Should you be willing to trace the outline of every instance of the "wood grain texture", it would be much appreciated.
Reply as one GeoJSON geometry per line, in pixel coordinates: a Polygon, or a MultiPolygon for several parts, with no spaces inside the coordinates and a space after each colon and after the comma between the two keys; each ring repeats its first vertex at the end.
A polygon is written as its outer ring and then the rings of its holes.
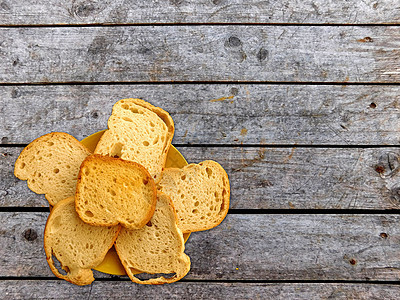
{"type": "Polygon", "coordinates": [[[177,144],[279,144],[378,145],[390,144],[395,145],[400,143],[400,86],[345,86],[281,85],[207,84],[133,85],[4,86],[0,86],[0,113],[2,117],[0,124],[0,138],[2,144],[28,143],[40,136],[52,131],[66,131],[79,139],[106,128],[113,104],[120,99],[131,97],[144,99],[168,111],[174,119],[176,129],[173,142],[177,144]]]}
{"type": "MultiPolygon", "coordinates": [[[[359,149],[355,148],[274,148],[199,147],[180,147],[179,149],[189,162],[197,163],[209,159],[219,162],[226,170],[230,180],[231,190],[231,197],[230,208],[251,209],[400,209],[399,162],[400,148],[359,149]]],[[[22,148],[0,148],[0,206],[17,206],[28,207],[49,205],[42,195],[37,195],[28,189],[25,181],[21,181],[13,176],[14,163],[22,148]]]]}
{"type": "Polygon", "coordinates": [[[347,0],[331,1],[313,0],[299,1],[287,0],[283,1],[233,0],[202,0],[198,1],[190,0],[150,1],[140,0],[92,1],[88,0],[68,1],[52,0],[45,3],[35,0],[22,1],[14,0],[3,0],[0,5],[0,24],[6,25],[59,24],[97,24],[101,23],[114,24],[120,24],[179,23],[288,23],[292,24],[307,23],[315,23],[322,24],[331,23],[352,24],[367,23],[374,24],[391,23],[398,24],[400,20],[400,9],[396,0],[378,1],[367,1],[347,0]]]}
{"type": "Polygon", "coordinates": [[[272,299],[347,299],[397,299],[400,291],[400,286],[393,284],[313,284],[301,283],[287,284],[255,283],[247,284],[243,283],[187,282],[178,282],[170,285],[154,286],[143,286],[124,281],[95,281],[91,286],[78,287],[64,281],[56,280],[24,281],[9,280],[0,282],[0,289],[4,300],[25,299],[123,299],[141,298],[166,299],[272,299]]]}
{"type": "MultiPolygon", "coordinates": [[[[211,230],[192,234],[186,245],[186,253],[191,257],[191,269],[185,279],[211,280],[376,280],[399,280],[400,230],[400,215],[261,215],[253,214],[251,215],[228,215],[221,225],[211,230]]],[[[0,259],[0,276],[53,276],[46,262],[43,247],[43,232],[48,213],[10,213],[2,212],[0,216],[0,259]],[[27,238],[25,232],[31,230],[27,238]]],[[[110,277],[96,271],[95,277],[110,277]]]]}
{"type": "Polygon", "coordinates": [[[127,81],[131,82],[186,81],[252,81],[263,82],[267,81],[308,82],[400,82],[399,60],[400,32],[397,26],[345,27],[329,26],[320,27],[316,26],[169,26],[146,27],[139,26],[121,27],[21,28],[0,28],[0,83],[11,83],[70,82],[116,82],[127,81]]]}

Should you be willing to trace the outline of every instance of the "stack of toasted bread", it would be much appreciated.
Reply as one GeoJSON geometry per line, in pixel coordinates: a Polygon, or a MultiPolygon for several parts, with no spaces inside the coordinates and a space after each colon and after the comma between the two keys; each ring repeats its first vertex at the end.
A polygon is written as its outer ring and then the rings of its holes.
{"type": "Polygon", "coordinates": [[[102,262],[109,249],[114,246],[125,271],[133,282],[145,284],[160,284],[174,282],[184,277],[190,271],[190,259],[184,252],[185,248],[183,234],[210,229],[220,224],[225,217],[229,208],[230,187],[227,174],[219,164],[213,161],[204,161],[198,164],[190,164],[182,168],[164,168],[174,132],[174,122],[167,112],[140,99],[122,99],[115,104],[106,130],[92,153],[75,138],[65,133],[50,133],[35,140],[22,151],[15,164],[15,176],[27,182],[30,189],[39,194],[44,194],[52,209],[47,221],[44,234],[44,247],[47,260],[52,271],[56,276],[78,285],[90,284],[94,279],[92,270],[102,262]],[[137,273],[160,274],[173,274],[166,277],[160,275],[146,280],[138,278],[137,273]],[[59,262],[62,271],[57,268],[55,259],[59,262]]]}

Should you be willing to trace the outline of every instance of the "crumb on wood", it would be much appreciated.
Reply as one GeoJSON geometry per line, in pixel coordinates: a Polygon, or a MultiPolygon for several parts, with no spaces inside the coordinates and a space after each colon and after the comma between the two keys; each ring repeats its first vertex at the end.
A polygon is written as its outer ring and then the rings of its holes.
{"type": "Polygon", "coordinates": [[[225,100],[229,100],[234,98],[234,95],[230,95],[232,96],[223,97],[215,99],[211,99],[210,102],[220,102],[225,100]]]}
{"type": "Polygon", "coordinates": [[[366,42],[370,42],[368,43],[373,42],[373,39],[372,38],[367,36],[367,37],[362,38],[364,39],[359,39],[356,41],[364,43],[366,42]]]}

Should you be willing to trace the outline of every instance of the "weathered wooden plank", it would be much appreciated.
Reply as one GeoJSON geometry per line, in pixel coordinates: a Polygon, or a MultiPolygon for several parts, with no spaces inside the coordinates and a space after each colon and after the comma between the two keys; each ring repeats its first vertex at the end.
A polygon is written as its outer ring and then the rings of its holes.
{"type": "Polygon", "coordinates": [[[43,2],[35,0],[22,1],[14,0],[2,1],[0,8],[0,24],[4,25],[59,24],[97,24],[102,23],[119,24],[180,23],[288,23],[292,24],[311,23],[325,24],[329,23],[352,24],[366,23],[377,24],[400,23],[400,9],[396,0],[374,1],[341,0],[328,2],[320,0],[295,1],[291,0],[280,1],[232,0],[196,1],[192,0],[184,1],[179,0],[163,1],[128,0],[104,1],[65,1],[55,0],[43,2]]]}
{"type": "Polygon", "coordinates": [[[398,299],[400,288],[397,284],[318,284],[296,283],[292,284],[284,283],[230,283],[198,282],[194,283],[184,282],[178,282],[173,284],[158,286],[149,286],[137,285],[130,282],[112,281],[95,282],[90,286],[78,287],[64,281],[48,280],[35,281],[31,280],[8,280],[0,282],[3,300],[10,299],[112,299],[116,298],[121,299],[143,298],[166,299],[286,299],[386,299],[398,299]]]}
{"type": "MultiPolygon", "coordinates": [[[[400,148],[377,148],[371,149],[349,148],[276,148],[193,147],[180,147],[179,149],[189,162],[199,162],[203,160],[210,159],[217,161],[225,168],[230,178],[231,190],[231,199],[230,208],[253,209],[389,209],[400,208],[399,185],[399,162],[400,148]]],[[[25,182],[14,177],[13,173],[14,163],[22,148],[0,148],[0,206],[47,206],[48,204],[43,195],[37,195],[28,189],[25,182]]]]}
{"type": "MultiPolygon", "coordinates": [[[[261,215],[253,214],[251,215],[228,215],[221,225],[211,230],[192,234],[186,245],[186,253],[191,257],[191,269],[185,279],[214,280],[369,280],[398,280],[400,264],[400,215],[261,215]]],[[[48,213],[10,213],[2,212],[0,216],[0,276],[53,276],[46,262],[43,249],[43,230],[48,213]],[[25,238],[25,231],[31,229],[30,234],[25,238]],[[37,235],[36,239],[33,230],[37,235]]],[[[96,277],[106,276],[97,271],[96,277]]]]}
{"type": "Polygon", "coordinates": [[[399,82],[400,77],[399,64],[400,32],[397,26],[345,27],[329,26],[320,27],[316,26],[169,26],[144,27],[140,26],[126,27],[114,27],[30,28],[0,28],[0,82],[32,83],[43,82],[66,82],[73,81],[86,82],[133,81],[137,82],[148,81],[238,81],[339,82],[399,82]]]}
{"type": "Polygon", "coordinates": [[[176,129],[173,143],[205,144],[310,144],[369,145],[400,144],[400,86],[332,86],[296,85],[190,84],[172,84],[170,85],[109,85],[17,86],[0,86],[0,113],[2,117],[0,124],[0,137],[2,143],[28,143],[38,137],[51,131],[66,131],[80,139],[105,128],[113,105],[117,100],[129,97],[142,98],[168,111],[174,119],[176,129]]]}

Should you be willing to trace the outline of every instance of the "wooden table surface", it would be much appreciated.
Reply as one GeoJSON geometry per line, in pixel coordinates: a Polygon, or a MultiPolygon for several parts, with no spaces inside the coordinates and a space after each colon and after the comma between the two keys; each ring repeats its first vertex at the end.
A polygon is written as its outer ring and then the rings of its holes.
{"type": "Polygon", "coordinates": [[[398,0],[277,1],[235,0],[106,1],[76,0],[27,1],[0,0],[0,299],[108,299],[112,298],[241,299],[398,299],[400,291],[400,122],[400,5],[398,0]],[[43,230],[48,213],[47,200],[27,189],[26,184],[13,176],[13,165],[23,147],[37,137],[52,131],[64,131],[80,139],[105,128],[113,103],[127,97],[142,98],[170,112],[177,126],[173,142],[190,163],[213,158],[227,170],[231,184],[231,202],[229,214],[222,224],[213,230],[192,234],[185,249],[193,264],[187,276],[178,283],[160,286],[133,285],[127,278],[95,272],[96,281],[91,286],[79,287],[56,278],[48,268],[43,249],[43,230]]]}

